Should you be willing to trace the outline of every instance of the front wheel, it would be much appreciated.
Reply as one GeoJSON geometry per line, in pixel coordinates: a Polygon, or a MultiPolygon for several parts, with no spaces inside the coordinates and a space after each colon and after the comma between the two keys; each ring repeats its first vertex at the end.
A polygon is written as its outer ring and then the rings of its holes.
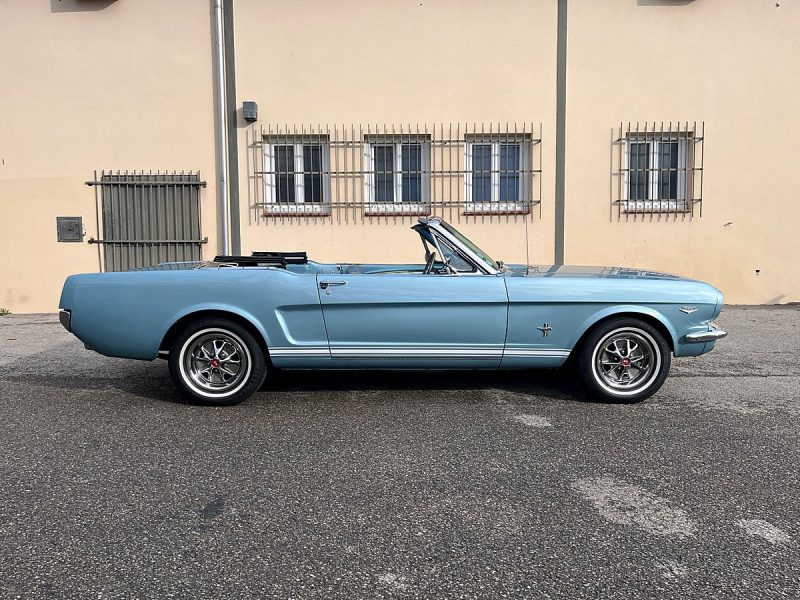
{"type": "Polygon", "coordinates": [[[582,381],[591,393],[606,401],[621,403],[635,403],[650,397],[662,386],[668,374],[671,362],[671,354],[669,346],[661,333],[649,324],[635,318],[616,318],[602,324],[590,333],[582,345],[579,354],[579,369],[582,381]]]}
{"type": "Polygon", "coordinates": [[[253,335],[240,325],[228,320],[211,318],[194,321],[175,336],[169,351],[169,369],[174,383],[187,398],[194,402],[209,405],[232,405],[240,403],[258,390],[266,377],[267,369],[263,351],[253,335]]]}

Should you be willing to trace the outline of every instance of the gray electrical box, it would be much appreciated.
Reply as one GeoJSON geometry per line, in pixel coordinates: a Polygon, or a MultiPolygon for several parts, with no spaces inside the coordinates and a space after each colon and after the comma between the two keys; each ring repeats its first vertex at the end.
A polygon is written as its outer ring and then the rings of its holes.
{"type": "Polygon", "coordinates": [[[258,107],[256,101],[243,101],[243,117],[246,121],[251,122],[255,122],[258,118],[258,107]]]}
{"type": "Polygon", "coordinates": [[[82,217],[57,217],[57,236],[58,242],[82,242],[83,238],[83,232],[82,217]]]}

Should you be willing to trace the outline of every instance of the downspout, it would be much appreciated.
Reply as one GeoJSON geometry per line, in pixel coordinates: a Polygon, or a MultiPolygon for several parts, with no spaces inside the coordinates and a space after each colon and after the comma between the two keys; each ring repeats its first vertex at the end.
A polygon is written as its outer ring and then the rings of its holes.
{"type": "Polygon", "coordinates": [[[234,39],[234,0],[224,0],[223,9],[223,17],[225,68],[225,80],[228,133],[227,143],[228,147],[228,178],[230,255],[241,255],[241,225],[239,195],[238,127],[235,60],[234,39]]]}
{"type": "Polygon", "coordinates": [[[567,12],[568,0],[558,0],[557,22],[556,91],[556,138],[554,223],[555,227],[554,236],[555,243],[554,252],[554,259],[555,265],[563,265],[565,261],[565,193],[566,126],[567,64],[567,12]]]}
{"type": "Polygon", "coordinates": [[[213,6],[215,25],[215,60],[217,77],[215,81],[217,105],[217,135],[218,191],[220,202],[221,224],[221,239],[220,249],[223,255],[230,254],[229,225],[229,218],[230,206],[228,190],[229,171],[227,142],[228,136],[225,79],[224,56],[223,14],[222,0],[213,0],[213,6]]]}

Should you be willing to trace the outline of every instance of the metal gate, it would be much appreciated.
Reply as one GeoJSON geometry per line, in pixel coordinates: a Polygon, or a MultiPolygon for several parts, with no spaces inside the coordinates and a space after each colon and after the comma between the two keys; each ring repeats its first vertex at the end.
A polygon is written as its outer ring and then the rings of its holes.
{"type": "Polygon", "coordinates": [[[206,186],[206,181],[201,181],[199,173],[171,172],[99,172],[95,171],[93,180],[85,183],[95,187],[96,213],[101,239],[90,238],[88,242],[102,246],[101,271],[121,271],[152,266],[164,262],[196,261],[202,259],[201,245],[207,243],[208,238],[201,238],[200,188],[206,186]]]}

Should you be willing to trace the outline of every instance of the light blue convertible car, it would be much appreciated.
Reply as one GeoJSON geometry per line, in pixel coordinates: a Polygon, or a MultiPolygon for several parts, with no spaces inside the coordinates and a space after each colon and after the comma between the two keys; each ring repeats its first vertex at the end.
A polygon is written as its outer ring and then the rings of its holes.
{"type": "Polygon", "coordinates": [[[508,265],[492,258],[441,218],[422,218],[412,229],[421,237],[424,264],[323,264],[308,260],[305,253],[256,252],[251,256],[218,256],[213,262],[166,264],[138,271],[73,275],[66,279],[60,301],[60,322],[91,349],[108,356],[147,360],[167,357],[174,382],[192,401],[215,405],[239,403],[260,388],[271,369],[517,369],[561,367],[570,359],[593,398],[634,403],[657,392],[669,372],[671,357],[695,356],[708,352],[725,333],[713,323],[722,308],[722,293],[708,284],[659,273],[620,268],[508,265]]]}

